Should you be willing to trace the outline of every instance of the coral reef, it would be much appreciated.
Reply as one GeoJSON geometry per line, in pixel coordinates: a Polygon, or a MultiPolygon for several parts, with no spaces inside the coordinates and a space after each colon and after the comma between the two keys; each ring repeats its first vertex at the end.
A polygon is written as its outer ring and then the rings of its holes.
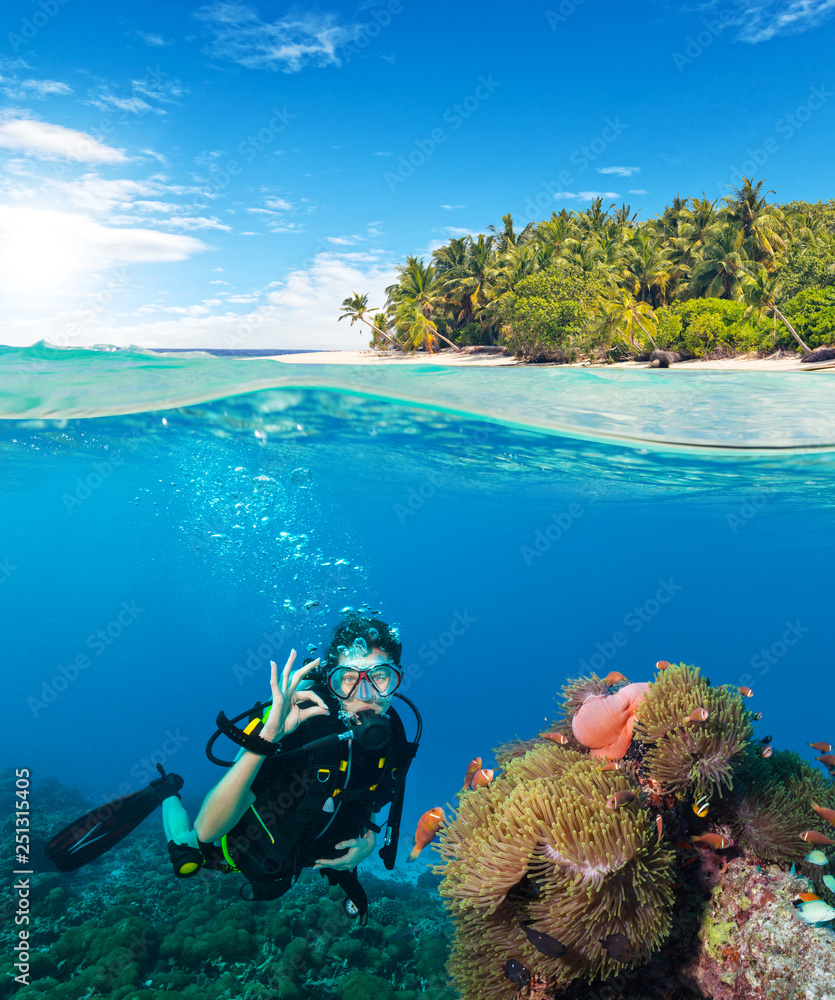
{"type": "MultiPolygon", "coordinates": [[[[103,857],[75,873],[40,873],[32,879],[30,985],[15,985],[11,944],[17,930],[11,921],[0,929],[2,948],[0,998],[14,995],[22,1000],[159,1000],[176,994],[188,1000],[401,1000],[454,1000],[445,968],[450,948],[451,927],[437,893],[437,878],[428,872],[423,888],[404,880],[366,876],[362,879],[372,904],[366,927],[346,916],[341,889],[330,888],[319,873],[308,872],[282,899],[272,902],[242,902],[238,895],[239,879],[205,871],[185,882],[172,874],[161,835],[149,825],[103,857]]],[[[46,832],[90,806],[53,783],[46,788],[58,811],[38,818],[46,832]]]]}
{"type": "MultiPolygon", "coordinates": [[[[803,924],[793,910],[789,885],[835,903],[823,880],[824,866],[808,863],[803,831],[834,832],[810,804],[835,809],[835,785],[800,757],[754,741],[752,716],[739,689],[711,685],[695,666],[665,664],[648,686],[627,684],[615,690],[592,674],[564,687],[562,715],[536,738],[518,739],[496,749],[503,771],[488,787],[459,792],[458,811],[441,830],[437,874],[455,926],[455,944],[448,969],[464,1000],[564,997],[569,1000],[600,996],[601,979],[612,997],[667,996],[746,1000],[766,983],[791,976],[766,954],[754,961],[755,942],[739,942],[740,928],[770,925],[785,940],[790,931],[812,941],[811,952],[832,932],[803,924]],[[602,739],[576,723],[578,715],[602,705],[602,739]],[[769,862],[798,866],[788,875],[769,862]]],[[[780,997],[825,997],[801,991],[797,981],[780,997]]]]}

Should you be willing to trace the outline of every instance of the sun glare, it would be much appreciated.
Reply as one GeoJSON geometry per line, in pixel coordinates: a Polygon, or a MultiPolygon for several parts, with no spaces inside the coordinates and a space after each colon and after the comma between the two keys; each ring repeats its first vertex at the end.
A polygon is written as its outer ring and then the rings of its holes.
{"type": "Polygon", "coordinates": [[[78,274],[89,266],[89,255],[82,235],[79,231],[76,217],[56,212],[28,209],[2,208],[0,212],[0,285],[7,295],[50,297],[65,294],[70,291],[78,274]]]}

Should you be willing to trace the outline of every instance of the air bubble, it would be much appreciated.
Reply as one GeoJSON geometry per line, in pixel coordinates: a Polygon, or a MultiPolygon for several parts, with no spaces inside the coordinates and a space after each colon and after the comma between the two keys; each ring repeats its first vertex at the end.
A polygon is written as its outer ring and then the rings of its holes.
{"type": "Polygon", "coordinates": [[[312,478],[310,470],[306,468],[297,468],[290,473],[290,481],[296,485],[304,486],[310,482],[312,478]]]}
{"type": "Polygon", "coordinates": [[[354,612],[353,606],[347,605],[341,609],[339,613],[342,615],[350,614],[354,612]]]}

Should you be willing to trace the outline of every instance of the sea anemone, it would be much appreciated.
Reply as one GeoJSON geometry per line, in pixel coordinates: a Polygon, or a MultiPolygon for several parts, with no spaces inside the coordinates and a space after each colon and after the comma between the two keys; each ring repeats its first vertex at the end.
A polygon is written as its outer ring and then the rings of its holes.
{"type": "Polygon", "coordinates": [[[634,683],[621,687],[615,694],[589,695],[572,717],[572,731],[577,741],[590,750],[592,756],[615,760],[622,759],[631,745],[636,714],[649,686],[645,683],[634,683]]]}
{"type": "Polygon", "coordinates": [[[743,707],[742,697],[736,689],[725,686],[713,688],[696,667],[678,664],[658,674],[641,703],[634,731],[635,739],[649,747],[644,760],[645,769],[667,792],[681,796],[691,792],[694,797],[711,796],[733,787],[734,766],[743,760],[752,737],[752,714],[743,707]],[[706,721],[696,721],[691,718],[700,708],[707,711],[706,721]]]}
{"type": "Polygon", "coordinates": [[[551,984],[566,984],[578,976],[610,975],[622,968],[600,943],[610,934],[624,934],[633,945],[636,963],[645,962],[669,931],[672,897],[671,854],[659,845],[655,824],[637,799],[616,811],[605,807],[611,793],[633,788],[622,772],[602,772],[598,760],[557,746],[537,748],[512,762],[507,773],[478,795],[463,794],[458,814],[442,830],[439,850],[443,859],[441,894],[445,897],[456,921],[457,939],[450,970],[465,999],[513,997],[516,987],[503,977],[502,966],[511,957],[551,984]],[[561,942],[567,951],[560,957],[548,957],[533,946],[520,926],[523,922],[561,942]]]}

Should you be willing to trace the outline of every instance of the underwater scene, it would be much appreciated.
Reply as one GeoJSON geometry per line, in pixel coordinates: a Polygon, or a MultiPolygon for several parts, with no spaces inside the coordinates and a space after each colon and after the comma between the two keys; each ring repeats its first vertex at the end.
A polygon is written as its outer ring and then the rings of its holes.
{"type": "Polygon", "coordinates": [[[58,349],[43,345],[0,349],[0,592],[8,711],[2,733],[4,816],[3,996],[50,1000],[150,1000],[173,994],[194,1000],[510,1000],[514,998],[724,1000],[770,997],[818,1000],[835,996],[835,815],[832,630],[835,421],[830,370],[793,373],[669,370],[341,366],[127,349],[58,349]],[[193,825],[211,788],[245,761],[279,763],[289,759],[269,817],[256,796],[245,837],[168,836],[182,814],[193,825]],[[333,686],[332,636],[341,664],[356,652],[361,667],[339,681],[381,710],[337,720],[324,689],[292,678],[305,659],[333,686]],[[341,816],[355,816],[353,837],[375,843],[354,879],[320,864],[341,816]],[[319,739],[315,752],[291,733],[271,745],[267,701],[283,692],[319,739]]]}

